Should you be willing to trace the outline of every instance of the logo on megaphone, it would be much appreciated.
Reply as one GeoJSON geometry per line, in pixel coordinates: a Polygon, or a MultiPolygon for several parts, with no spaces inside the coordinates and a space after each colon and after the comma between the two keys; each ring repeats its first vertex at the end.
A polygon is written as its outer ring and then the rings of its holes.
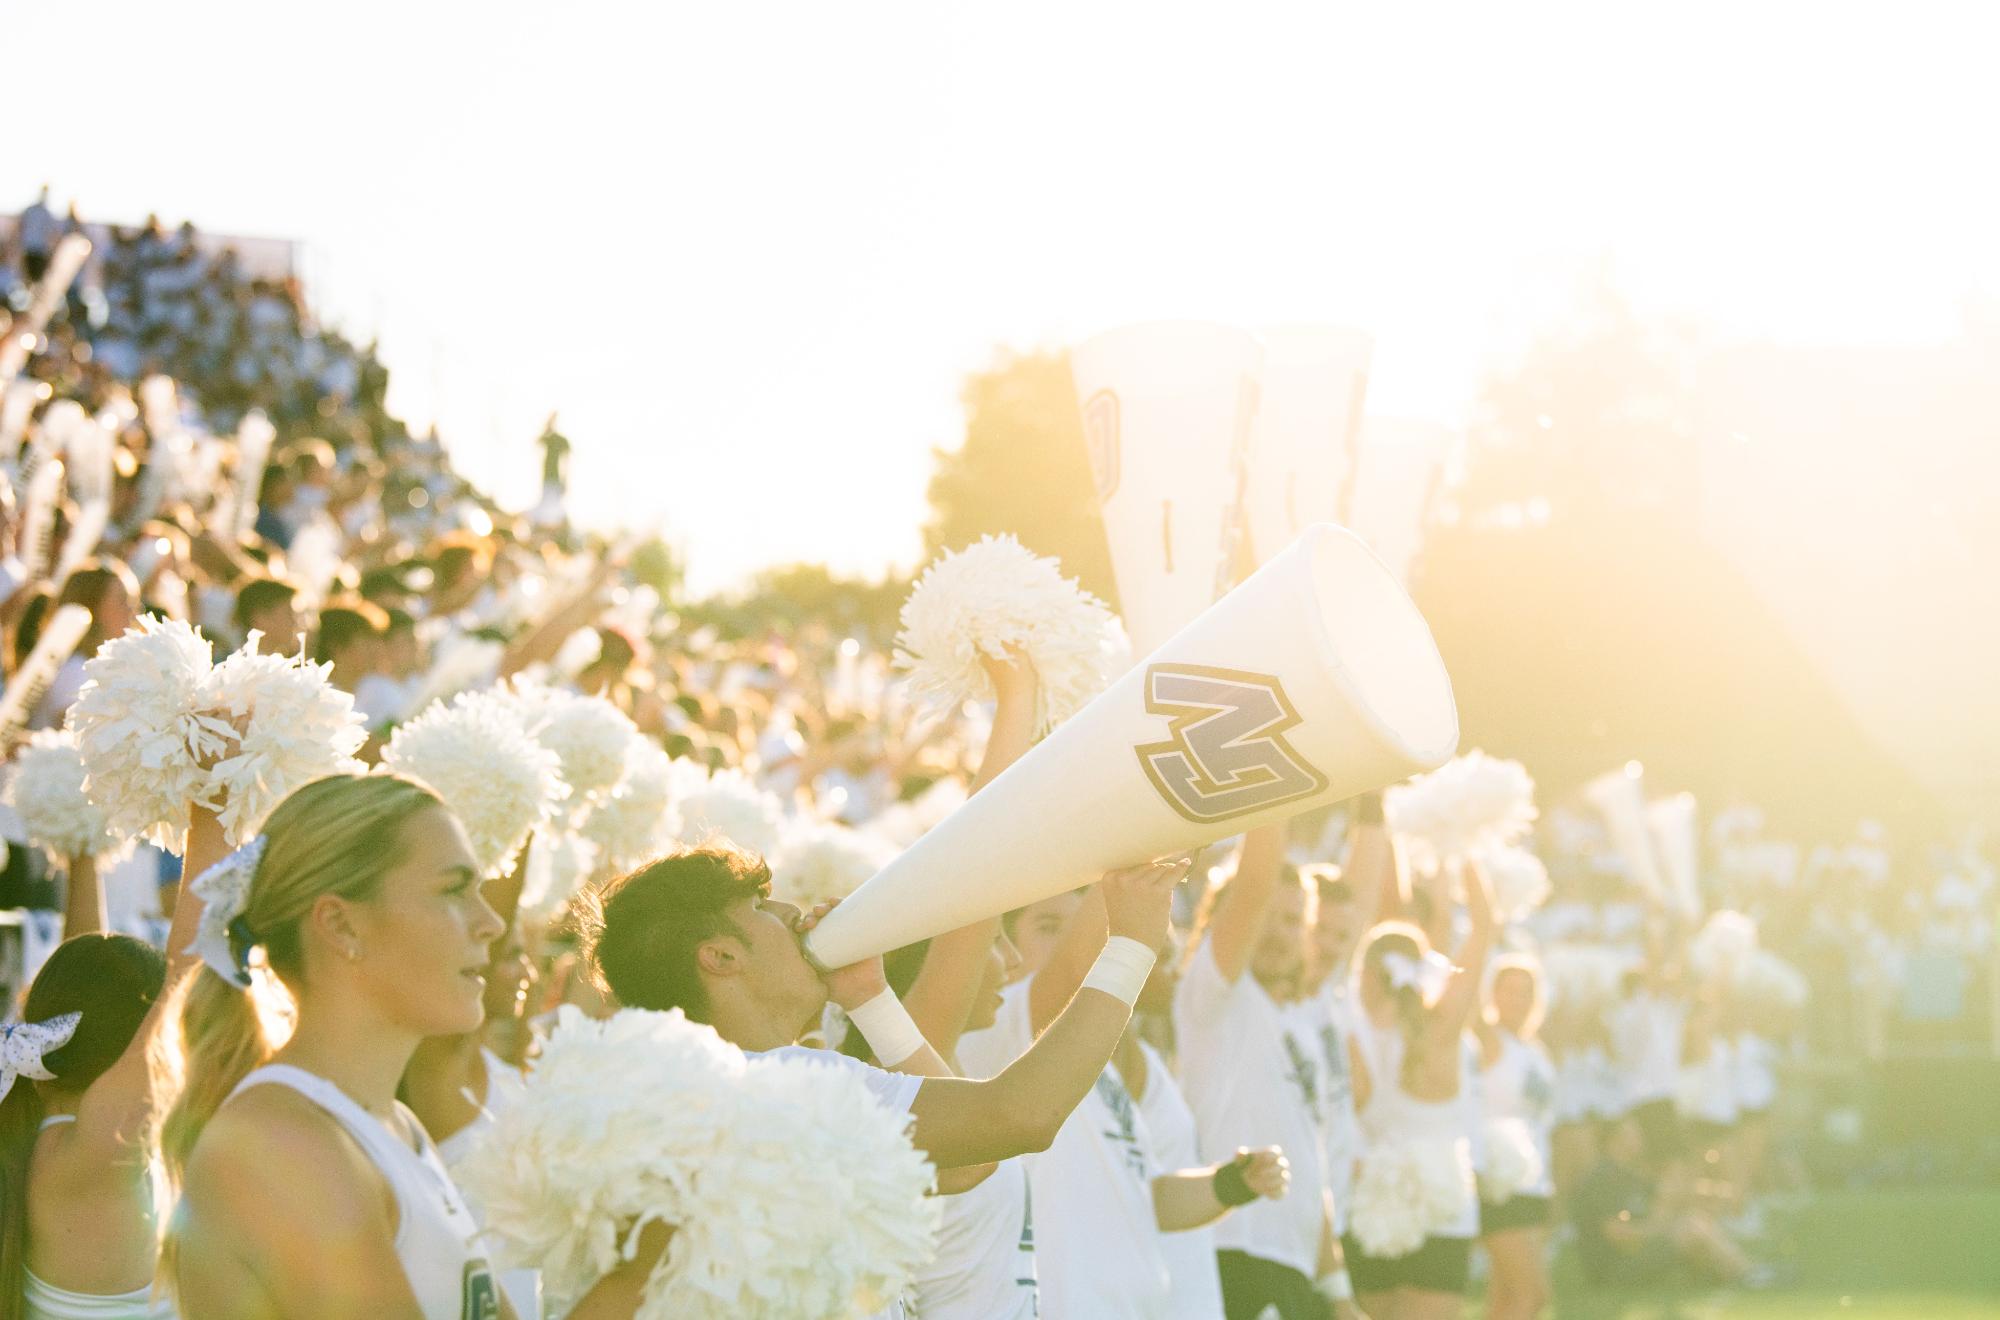
{"type": "Polygon", "coordinates": [[[1140,745],[1136,750],[1149,780],[1169,806],[1188,820],[1203,823],[1228,821],[1315,796],[1327,788],[1327,778],[1298,754],[1283,735],[1301,720],[1276,675],[1195,665],[1155,664],[1146,669],[1146,711],[1170,717],[1168,741],[1140,745]]]}

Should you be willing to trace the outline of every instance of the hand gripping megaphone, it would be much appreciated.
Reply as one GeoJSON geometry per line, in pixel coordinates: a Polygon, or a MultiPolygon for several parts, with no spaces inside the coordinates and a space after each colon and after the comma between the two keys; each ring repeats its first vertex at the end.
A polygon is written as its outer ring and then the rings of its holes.
{"type": "Polygon", "coordinates": [[[1143,655],[1186,626],[1239,577],[1240,514],[1261,352],[1259,341],[1241,329],[1202,322],[1159,322],[1121,328],[1094,337],[1072,350],[1071,364],[1089,458],[1117,582],[1121,613],[1135,653],[1143,655]]]}
{"type": "Polygon", "coordinates": [[[1114,868],[1194,848],[1442,765],[1457,748],[1458,721],[1449,678],[1424,620],[1390,572],[1353,534],[1321,523],[1194,620],[843,901],[807,936],[806,950],[821,967],[842,966],[1077,887],[1114,868]]]}
{"type": "Polygon", "coordinates": [[[1327,326],[1269,328],[1259,335],[1264,347],[1257,408],[1251,440],[1245,513],[1256,563],[1266,562],[1293,542],[1310,524],[1340,520],[1342,490],[1356,470],[1372,341],[1363,331],[1327,326]]]}

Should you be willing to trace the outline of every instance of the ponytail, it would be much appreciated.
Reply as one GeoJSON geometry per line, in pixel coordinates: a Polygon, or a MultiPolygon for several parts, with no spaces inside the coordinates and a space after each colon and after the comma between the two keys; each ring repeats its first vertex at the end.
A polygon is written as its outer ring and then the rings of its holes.
{"type": "Polygon", "coordinates": [[[183,1084],[160,1126],[161,1151],[172,1181],[179,1186],[187,1161],[203,1128],[241,1081],[270,1058],[282,1041],[271,1025],[281,1011],[267,1001],[283,988],[262,974],[255,975],[249,988],[240,988],[204,966],[193,971],[179,986],[179,1051],[183,1084]]]}

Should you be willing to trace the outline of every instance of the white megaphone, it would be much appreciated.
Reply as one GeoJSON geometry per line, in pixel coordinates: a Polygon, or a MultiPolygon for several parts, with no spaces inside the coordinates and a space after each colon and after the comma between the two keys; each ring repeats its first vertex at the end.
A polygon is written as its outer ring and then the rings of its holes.
{"type": "Polygon", "coordinates": [[[1654,851],[1643,788],[1643,768],[1635,760],[1616,771],[1607,772],[1588,782],[1581,794],[1596,809],[1604,821],[1614,848],[1623,858],[1635,884],[1650,897],[1663,902],[1669,897],[1654,851]]]}
{"type": "Polygon", "coordinates": [[[1370,417],[1363,422],[1357,467],[1343,496],[1341,522],[1362,537],[1407,587],[1428,514],[1454,434],[1445,426],[1431,422],[1370,417]]]}
{"type": "Polygon", "coordinates": [[[1311,325],[1264,330],[1260,335],[1264,348],[1256,414],[1251,441],[1245,511],[1253,553],[1259,565],[1279,553],[1313,523],[1340,521],[1342,492],[1356,467],[1372,342],[1362,330],[1311,325]]]}
{"type": "Polygon", "coordinates": [[[1669,898],[1684,916],[1692,918],[1702,911],[1699,880],[1699,833],[1696,800],[1692,794],[1684,792],[1646,804],[1646,820],[1662,866],[1669,898]]]}
{"type": "Polygon", "coordinates": [[[1258,340],[1240,329],[1201,322],[1161,322],[1121,328],[1094,337],[1072,350],[1071,363],[1089,459],[1110,550],[1124,622],[1136,655],[1150,652],[1213,603],[1239,576],[1241,502],[1261,351],[1258,340]]]}
{"type": "Polygon", "coordinates": [[[1196,847],[1388,784],[1446,762],[1458,744],[1458,721],[1449,678],[1424,620],[1392,575],[1356,537],[1339,527],[1319,524],[1141,662],[841,903],[806,939],[806,949],[822,967],[841,966],[1076,888],[1108,870],[1196,847]]]}

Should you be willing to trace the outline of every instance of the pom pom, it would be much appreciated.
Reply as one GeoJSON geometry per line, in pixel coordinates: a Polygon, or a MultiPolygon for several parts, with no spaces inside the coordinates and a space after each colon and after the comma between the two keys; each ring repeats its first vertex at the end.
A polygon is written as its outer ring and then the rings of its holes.
{"type": "Polygon", "coordinates": [[[529,844],[523,874],[519,910],[525,916],[538,922],[551,919],[563,910],[574,896],[587,885],[598,867],[599,851],[595,844],[573,832],[543,828],[536,831],[529,844]]]}
{"type": "Polygon", "coordinates": [[[760,789],[738,770],[726,769],[707,777],[691,762],[676,762],[691,768],[679,771],[684,785],[679,804],[681,823],[679,839],[695,846],[718,836],[737,847],[767,858],[775,854],[784,817],[783,805],[775,795],[760,789]]]}
{"type": "Polygon", "coordinates": [[[1485,849],[1509,845],[1523,836],[1536,817],[1533,781],[1520,762],[1498,759],[1476,749],[1385,793],[1384,807],[1391,830],[1415,843],[1419,861],[1432,866],[1485,849]]]}
{"type": "Polygon", "coordinates": [[[1515,1195],[1526,1192],[1540,1182],[1543,1174],[1543,1160],[1530,1129],[1524,1119],[1509,1117],[1486,1118],[1482,1128],[1483,1160],[1478,1172],[1478,1188],[1482,1199],[1495,1204],[1503,1203],[1515,1195]]]}
{"type": "Polygon", "coordinates": [[[84,667],[84,683],[67,717],[87,771],[86,791],[104,813],[106,828],[114,835],[142,838],[170,852],[181,850],[191,804],[208,802],[209,767],[231,747],[236,730],[202,710],[200,696],[213,662],[210,643],[186,624],[146,615],[129,632],[104,644],[84,667]]]}
{"type": "Polygon", "coordinates": [[[530,735],[558,755],[563,779],[579,803],[612,792],[624,778],[629,746],[639,734],[632,721],[607,700],[556,688],[521,683],[508,693],[530,735]]]}
{"type": "Polygon", "coordinates": [[[989,536],[959,552],[947,552],[923,572],[901,610],[895,664],[909,671],[912,689],[923,698],[945,708],[971,700],[991,700],[996,695],[979,657],[1005,658],[1009,646],[1022,647],[1037,671],[1039,692],[1036,729],[1039,734],[1068,718],[1105,687],[1111,653],[1111,614],[1101,602],[1062,576],[1056,560],[1034,556],[1009,535],[989,536]]]}
{"type": "Polygon", "coordinates": [[[967,795],[964,785],[953,777],[935,782],[912,800],[893,804],[868,821],[864,828],[886,841],[898,850],[906,848],[966,802],[967,795]]]}
{"type": "Polygon", "coordinates": [[[878,1106],[859,1077],[839,1067],[787,1057],[752,1060],[680,1014],[625,1010],[600,1023],[566,1006],[519,1096],[460,1165],[465,1188],[485,1206],[487,1233],[502,1264],[541,1269],[551,1314],[562,1314],[627,1255],[643,1226],[660,1221],[674,1228],[668,1251],[647,1282],[639,1320],[775,1315],[831,1319],[876,1311],[901,1291],[933,1249],[937,1212],[930,1166],[908,1141],[904,1119],[878,1106]]]}
{"type": "Polygon", "coordinates": [[[1617,996],[1623,976],[1637,963],[1634,955],[1603,945],[1565,943],[1551,945],[1542,951],[1541,958],[1547,995],[1550,1006],[1568,1012],[1591,1012],[1610,1004],[1617,996]]]}
{"type": "Polygon", "coordinates": [[[1352,1195],[1351,1231],[1369,1256],[1392,1258],[1415,1252],[1425,1239],[1465,1215],[1475,1194],[1468,1142],[1462,1141],[1408,1141],[1371,1144],[1361,1156],[1352,1195]]]}
{"type": "Polygon", "coordinates": [[[789,823],[781,833],[778,849],[771,861],[774,895],[807,910],[823,901],[844,898],[893,859],[897,850],[876,836],[829,822],[802,819],[789,823]]]}
{"type": "Polygon", "coordinates": [[[1481,850],[1476,859],[1484,869],[1489,882],[1495,911],[1503,920],[1517,921],[1546,902],[1551,892],[1550,879],[1545,865],[1535,853],[1515,845],[1481,850]]]}
{"type": "Polygon", "coordinates": [[[206,799],[217,805],[219,821],[231,846],[239,846],[255,835],[272,809],[294,790],[316,779],[339,773],[363,773],[366,768],[352,758],[366,740],[367,732],[350,695],[330,684],[331,665],[315,665],[300,658],[255,654],[258,635],[253,632],[244,647],[215,666],[205,682],[201,698],[212,716],[226,722],[235,733],[234,746],[211,769],[206,799]]]}
{"type": "Polygon", "coordinates": [[[510,702],[489,693],[471,693],[434,705],[395,731],[382,755],[384,767],[422,781],[436,791],[464,828],[482,874],[492,876],[508,872],[531,831],[550,819],[565,792],[558,755],[527,734],[510,702]]]}
{"type": "Polygon", "coordinates": [[[1756,951],[1758,938],[1756,923],[1743,913],[1725,909],[1712,913],[1700,930],[1689,942],[1688,953],[1690,966],[1699,979],[1725,982],[1733,978],[1756,951]]]}
{"type": "Polygon", "coordinates": [[[43,848],[57,864],[67,864],[71,858],[87,856],[108,861],[129,851],[129,843],[124,846],[106,830],[103,811],[91,802],[85,791],[86,772],[74,732],[47,730],[35,732],[15,759],[6,798],[20,816],[29,841],[43,848]]]}
{"type": "Polygon", "coordinates": [[[679,830],[679,819],[674,807],[676,779],[672,761],[660,747],[643,737],[632,740],[624,780],[618,789],[594,805],[582,823],[581,835],[597,847],[597,876],[607,879],[620,875],[656,858],[669,847],[679,830]]]}

